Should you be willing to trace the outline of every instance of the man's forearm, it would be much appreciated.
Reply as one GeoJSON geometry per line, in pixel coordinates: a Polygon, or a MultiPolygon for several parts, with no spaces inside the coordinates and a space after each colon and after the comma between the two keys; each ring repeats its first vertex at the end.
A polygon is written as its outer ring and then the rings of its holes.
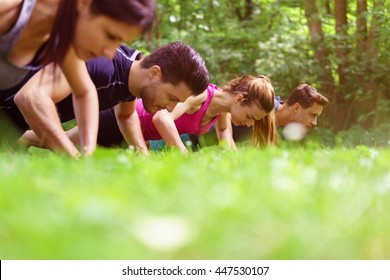
{"type": "Polygon", "coordinates": [[[118,126],[119,126],[121,132],[124,137],[124,138],[129,145],[133,145],[135,147],[143,154],[149,154],[142,132],[138,115],[134,113],[127,117],[117,117],[118,126]]]}

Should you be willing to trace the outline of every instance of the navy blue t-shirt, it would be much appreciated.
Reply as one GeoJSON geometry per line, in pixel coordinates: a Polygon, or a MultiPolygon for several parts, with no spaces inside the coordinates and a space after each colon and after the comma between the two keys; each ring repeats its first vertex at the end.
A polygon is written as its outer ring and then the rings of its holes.
{"type": "Polygon", "coordinates": [[[281,103],[282,105],[283,103],[281,100],[280,96],[275,96],[274,103],[275,112],[277,112],[281,103]]]}
{"type": "MultiPolygon", "coordinates": [[[[136,99],[128,89],[129,72],[133,61],[141,58],[141,53],[123,45],[118,48],[115,56],[113,60],[106,58],[98,58],[88,61],[86,65],[91,78],[97,89],[99,101],[100,111],[114,106],[121,102],[129,102],[136,99]]],[[[21,134],[29,128],[29,126],[18,108],[14,102],[14,96],[19,90],[37,71],[30,71],[24,80],[11,89],[4,91],[0,91],[0,110],[4,109],[15,127],[19,129],[21,134]]],[[[56,104],[62,122],[66,122],[75,118],[71,94],[67,98],[56,104]]]]}
{"type": "MultiPolygon", "coordinates": [[[[97,89],[99,101],[99,110],[101,111],[112,107],[121,102],[130,102],[136,99],[128,89],[129,72],[133,61],[141,59],[141,53],[126,46],[122,45],[117,50],[115,57],[111,60],[107,58],[97,58],[87,62],[87,68],[90,76],[97,89]]],[[[60,102],[56,104],[60,117],[61,121],[64,122],[75,118],[72,101],[72,94],[60,102]]]]}

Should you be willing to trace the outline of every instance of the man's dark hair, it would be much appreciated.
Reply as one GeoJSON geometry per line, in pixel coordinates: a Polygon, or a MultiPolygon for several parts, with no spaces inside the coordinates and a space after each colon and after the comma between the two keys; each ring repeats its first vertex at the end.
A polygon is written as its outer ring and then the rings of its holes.
{"type": "Polygon", "coordinates": [[[203,92],[207,88],[209,81],[208,71],[202,58],[193,48],[179,41],[178,41],[160,47],[149,55],[144,58],[141,62],[141,67],[145,69],[150,68],[155,65],[160,67],[162,74],[162,81],[176,85],[183,81],[189,88],[194,96],[203,92]]]}
{"type": "Polygon", "coordinates": [[[287,99],[286,102],[290,107],[296,103],[300,104],[302,108],[306,109],[313,105],[314,103],[318,103],[319,105],[326,106],[329,104],[329,100],[315,89],[315,88],[307,84],[301,84],[293,90],[293,91],[287,99]]]}

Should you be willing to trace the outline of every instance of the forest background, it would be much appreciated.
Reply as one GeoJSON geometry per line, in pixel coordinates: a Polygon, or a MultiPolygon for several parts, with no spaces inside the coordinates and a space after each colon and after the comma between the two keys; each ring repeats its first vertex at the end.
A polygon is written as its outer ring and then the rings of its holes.
{"type": "Polygon", "coordinates": [[[336,135],[347,145],[359,144],[374,145],[388,145],[387,132],[390,126],[385,120],[390,116],[390,80],[388,76],[390,69],[390,29],[389,1],[381,0],[252,0],[196,0],[192,1],[176,0],[158,0],[158,17],[152,32],[144,39],[132,45],[147,54],[159,46],[173,41],[180,40],[193,46],[203,57],[209,70],[211,82],[220,85],[234,77],[246,74],[259,75],[268,75],[272,81],[277,94],[284,98],[300,83],[308,83],[315,87],[331,101],[319,120],[320,129],[315,132],[324,144],[332,145],[337,142],[336,135]]]}

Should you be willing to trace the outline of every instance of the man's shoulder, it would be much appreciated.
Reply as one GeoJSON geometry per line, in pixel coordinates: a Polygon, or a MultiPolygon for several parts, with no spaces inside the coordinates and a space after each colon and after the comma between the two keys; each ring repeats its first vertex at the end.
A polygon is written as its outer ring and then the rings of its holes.
{"type": "Polygon", "coordinates": [[[131,47],[124,45],[122,45],[117,48],[116,54],[114,58],[114,60],[126,60],[133,61],[141,59],[141,52],[135,49],[129,48],[131,47]]]}

